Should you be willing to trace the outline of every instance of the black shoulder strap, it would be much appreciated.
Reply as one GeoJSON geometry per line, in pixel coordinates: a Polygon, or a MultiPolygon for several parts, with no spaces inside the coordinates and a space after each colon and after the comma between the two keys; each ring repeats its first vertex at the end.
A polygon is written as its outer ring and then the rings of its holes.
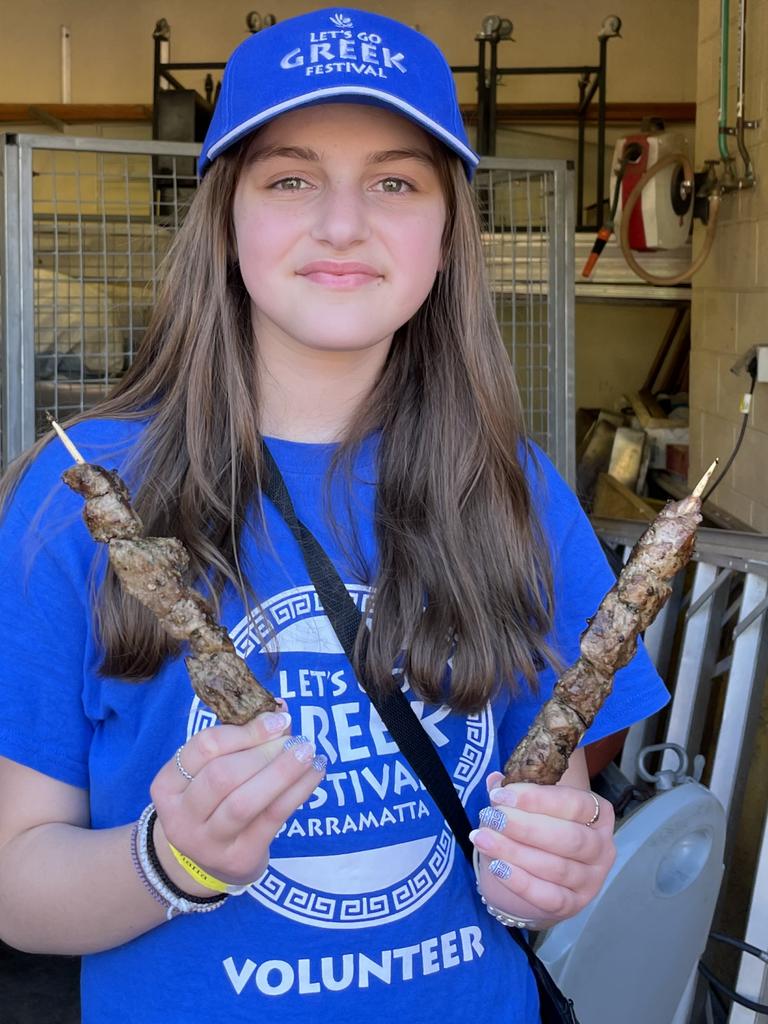
{"type": "MultiPolygon", "coordinates": [[[[365,633],[359,666],[361,682],[393,739],[414,771],[424,784],[447,821],[464,853],[471,862],[473,848],[468,836],[472,827],[444,764],[426,734],[410,703],[399,687],[394,686],[384,695],[369,687],[365,671],[365,633]]],[[[283,478],[267,447],[263,445],[266,473],[262,491],[276,507],[300,545],[309,574],[329,619],[348,658],[351,662],[362,616],[325,551],[313,535],[297,517],[283,478]]]]}
{"type": "MultiPolygon", "coordinates": [[[[468,836],[472,826],[445,766],[409,702],[399,687],[394,687],[382,697],[374,688],[369,690],[365,670],[365,646],[362,647],[360,662],[360,681],[400,751],[426,787],[453,833],[466,858],[472,865],[474,848],[468,836]]],[[[262,482],[262,491],[274,504],[300,545],[310,577],[337,636],[348,658],[351,662],[362,616],[325,551],[307,527],[298,519],[281,473],[266,445],[262,444],[266,478],[262,482]]],[[[525,954],[539,981],[544,967],[519,930],[510,928],[508,933],[525,954]]]]}

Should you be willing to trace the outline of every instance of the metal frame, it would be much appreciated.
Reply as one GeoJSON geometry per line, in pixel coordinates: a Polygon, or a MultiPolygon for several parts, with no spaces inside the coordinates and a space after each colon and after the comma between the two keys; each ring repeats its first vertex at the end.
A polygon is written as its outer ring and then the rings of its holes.
{"type": "Polygon", "coordinates": [[[0,279],[4,341],[1,358],[2,374],[2,453],[4,466],[34,439],[34,294],[32,244],[32,190],[21,188],[21,181],[31,181],[31,148],[7,144],[10,136],[0,137],[0,169],[4,186],[0,208],[2,220],[2,263],[0,267],[0,279]]]}
{"type": "Polygon", "coordinates": [[[498,44],[506,40],[490,36],[478,35],[478,64],[451,67],[452,73],[471,73],[477,77],[477,132],[476,143],[478,154],[495,156],[497,124],[497,94],[499,81],[504,76],[517,76],[578,75],[579,98],[576,114],[577,127],[576,230],[584,228],[584,161],[587,115],[593,99],[597,96],[598,107],[597,128],[597,158],[595,200],[597,227],[601,225],[605,200],[605,166],[607,62],[607,47],[610,36],[599,35],[599,57],[597,65],[517,67],[498,67],[498,44]],[[490,52],[487,60],[486,47],[490,52]]]}
{"type": "MultiPolygon", "coordinates": [[[[709,769],[709,787],[725,809],[728,825],[725,859],[727,863],[740,814],[749,762],[753,752],[760,711],[768,675],[768,536],[702,528],[698,533],[692,584],[689,593],[681,597],[681,585],[668,614],[682,625],[676,671],[662,671],[674,691],[670,712],[632,727],[620,761],[623,773],[633,782],[637,782],[636,763],[638,749],[650,742],[659,741],[678,744],[688,751],[690,762],[699,753],[705,716],[709,710],[713,678],[724,679],[725,693],[716,745],[709,769]],[[728,650],[722,649],[724,626],[731,631],[728,650]],[[656,735],[661,722],[666,719],[663,737],[656,735]]],[[[767,817],[760,847],[744,939],[759,948],[768,948],[768,821],[767,817]]],[[[768,991],[768,964],[742,953],[735,990],[755,1000],[765,1002],[768,991]]],[[[592,519],[598,535],[608,543],[629,549],[645,529],[645,524],[618,520],[592,519]]],[[[694,971],[672,1024],[686,1024],[690,1018],[698,978],[694,971]]],[[[757,1024],[758,1014],[734,1003],[729,1018],[730,1024],[757,1024]]],[[[649,630],[649,652],[656,653],[649,630]]],[[[656,620],[660,630],[668,630],[668,624],[656,620]]]]}
{"type": "MultiPolygon", "coordinates": [[[[0,136],[3,173],[3,217],[5,230],[0,267],[3,294],[2,315],[3,333],[2,452],[4,465],[35,441],[35,329],[32,173],[34,150],[55,150],[89,153],[109,153],[145,156],[193,157],[199,154],[199,145],[20,134],[0,136]]],[[[548,236],[535,239],[538,244],[546,244],[546,281],[536,282],[537,292],[546,300],[546,363],[543,369],[547,374],[546,447],[555,464],[569,481],[574,481],[574,369],[573,346],[574,305],[573,212],[573,173],[565,162],[489,158],[480,162],[483,169],[539,176],[546,191],[548,236]]],[[[516,253],[512,263],[518,265],[517,283],[525,285],[525,262],[530,233],[519,257],[516,253]]],[[[500,280],[505,294],[514,292],[516,266],[512,266],[512,287],[506,277],[509,267],[502,267],[500,280]]]]}

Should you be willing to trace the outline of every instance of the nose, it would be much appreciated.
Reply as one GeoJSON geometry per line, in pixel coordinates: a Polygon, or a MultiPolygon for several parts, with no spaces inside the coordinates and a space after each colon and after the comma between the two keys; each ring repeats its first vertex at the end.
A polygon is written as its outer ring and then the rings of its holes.
{"type": "Polygon", "coordinates": [[[314,240],[324,242],[341,251],[348,249],[365,240],[370,236],[370,225],[364,196],[360,193],[358,188],[337,184],[326,189],[321,201],[316,207],[316,218],[311,233],[314,240]]]}

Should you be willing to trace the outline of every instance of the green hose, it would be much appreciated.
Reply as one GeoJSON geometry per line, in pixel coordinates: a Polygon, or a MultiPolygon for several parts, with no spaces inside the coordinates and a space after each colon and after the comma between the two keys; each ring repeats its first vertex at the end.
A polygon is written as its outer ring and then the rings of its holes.
{"type": "Polygon", "coordinates": [[[729,42],[730,0],[721,0],[721,42],[720,65],[719,113],[718,124],[718,145],[722,161],[729,162],[731,158],[728,147],[726,134],[724,130],[727,126],[728,118],[728,87],[729,65],[729,42]]]}

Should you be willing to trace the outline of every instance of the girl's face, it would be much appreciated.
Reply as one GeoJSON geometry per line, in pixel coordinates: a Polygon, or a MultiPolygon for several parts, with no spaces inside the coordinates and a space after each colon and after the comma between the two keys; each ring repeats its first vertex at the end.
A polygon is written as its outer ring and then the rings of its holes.
{"type": "Polygon", "coordinates": [[[255,334],[263,356],[271,349],[324,352],[346,352],[376,349],[383,360],[395,331],[415,313],[429,293],[441,262],[441,240],[447,213],[429,136],[409,120],[379,107],[342,103],[322,105],[288,112],[262,128],[252,142],[234,195],[233,216],[240,270],[250,297],[255,334]]]}

